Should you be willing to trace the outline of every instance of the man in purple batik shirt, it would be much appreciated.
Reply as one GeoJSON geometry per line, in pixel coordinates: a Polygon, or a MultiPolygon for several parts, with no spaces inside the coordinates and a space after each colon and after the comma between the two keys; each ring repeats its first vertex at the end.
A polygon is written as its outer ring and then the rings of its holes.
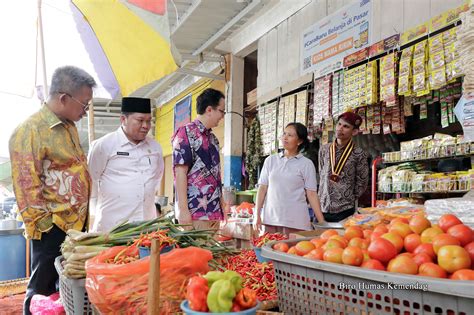
{"type": "Polygon", "coordinates": [[[197,119],[178,129],[172,138],[173,154],[173,164],[176,194],[175,214],[180,224],[192,224],[195,229],[217,229],[220,221],[224,219],[224,204],[222,196],[222,185],[220,171],[219,143],[211,128],[216,127],[224,116],[225,102],[224,95],[219,91],[210,88],[205,90],[198,96],[196,108],[197,112],[197,119]]]}

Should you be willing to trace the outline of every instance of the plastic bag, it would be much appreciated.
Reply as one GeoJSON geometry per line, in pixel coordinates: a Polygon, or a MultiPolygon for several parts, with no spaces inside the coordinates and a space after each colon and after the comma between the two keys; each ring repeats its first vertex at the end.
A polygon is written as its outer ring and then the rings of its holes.
{"type": "Polygon", "coordinates": [[[49,296],[46,296],[38,294],[34,295],[32,298],[30,306],[30,311],[33,315],[37,314],[38,315],[64,315],[65,311],[60,299],[60,295],[58,291],[49,296]]]}
{"type": "MultiPolygon", "coordinates": [[[[101,314],[147,314],[147,300],[148,280],[150,265],[150,256],[124,265],[106,264],[106,260],[114,257],[127,247],[119,246],[105,251],[86,262],[86,289],[91,303],[98,309],[101,314]]],[[[160,255],[160,304],[161,314],[171,314],[179,311],[179,303],[185,299],[185,285],[189,278],[199,273],[205,274],[209,270],[208,263],[213,257],[210,251],[195,247],[175,249],[165,254],[160,255]]],[[[132,255],[136,254],[137,247],[131,247],[126,250],[132,255]]]]}

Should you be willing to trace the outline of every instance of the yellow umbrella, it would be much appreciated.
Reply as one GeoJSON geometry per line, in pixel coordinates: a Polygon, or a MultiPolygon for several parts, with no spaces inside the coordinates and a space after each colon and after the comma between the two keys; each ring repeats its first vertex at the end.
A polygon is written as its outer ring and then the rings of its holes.
{"type": "Polygon", "coordinates": [[[177,67],[171,51],[171,46],[168,19],[166,12],[166,0],[94,0],[72,0],[74,4],[83,16],[74,14],[76,22],[83,41],[98,75],[107,76],[114,75],[122,96],[127,96],[139,88],[163,77],[175,71],[177,67]],[[89,28],[83,25],[85,21],[91,26],[89,28]]]}

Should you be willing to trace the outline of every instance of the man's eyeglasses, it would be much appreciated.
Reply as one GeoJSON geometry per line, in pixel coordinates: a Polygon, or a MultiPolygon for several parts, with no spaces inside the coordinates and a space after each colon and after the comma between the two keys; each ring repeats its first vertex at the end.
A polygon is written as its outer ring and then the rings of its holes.
{"type": "Polygon", "coordinates": [[[93,100],[89,101],[89,103],[85,104],[75,98],[70,94],[65,92],[58,92],[58,93],[67,95],[68,96],[73,100],[80,104],[83,107],[84,111],[88,111],[89,107],[92,105],[92,101],[93,100]]]}

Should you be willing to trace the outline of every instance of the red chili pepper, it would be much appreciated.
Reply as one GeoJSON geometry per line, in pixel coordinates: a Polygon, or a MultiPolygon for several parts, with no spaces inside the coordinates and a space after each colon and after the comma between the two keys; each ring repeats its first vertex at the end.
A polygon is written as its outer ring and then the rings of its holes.
{"type": "Polygon", "coordinates": [[[239,255],[229,256],[222,261],[222,265],[229,270],[233,270],[239,273],[244,279],[243,287],[255,290],[258,300],[263,301],[277,299],[277,290],[274,275],[273,263],[258,263],[258,261],[253,250],[243,250],[239,255]],[[262,285],[262,279],[265,279],[266,287],[262,285]]]}

